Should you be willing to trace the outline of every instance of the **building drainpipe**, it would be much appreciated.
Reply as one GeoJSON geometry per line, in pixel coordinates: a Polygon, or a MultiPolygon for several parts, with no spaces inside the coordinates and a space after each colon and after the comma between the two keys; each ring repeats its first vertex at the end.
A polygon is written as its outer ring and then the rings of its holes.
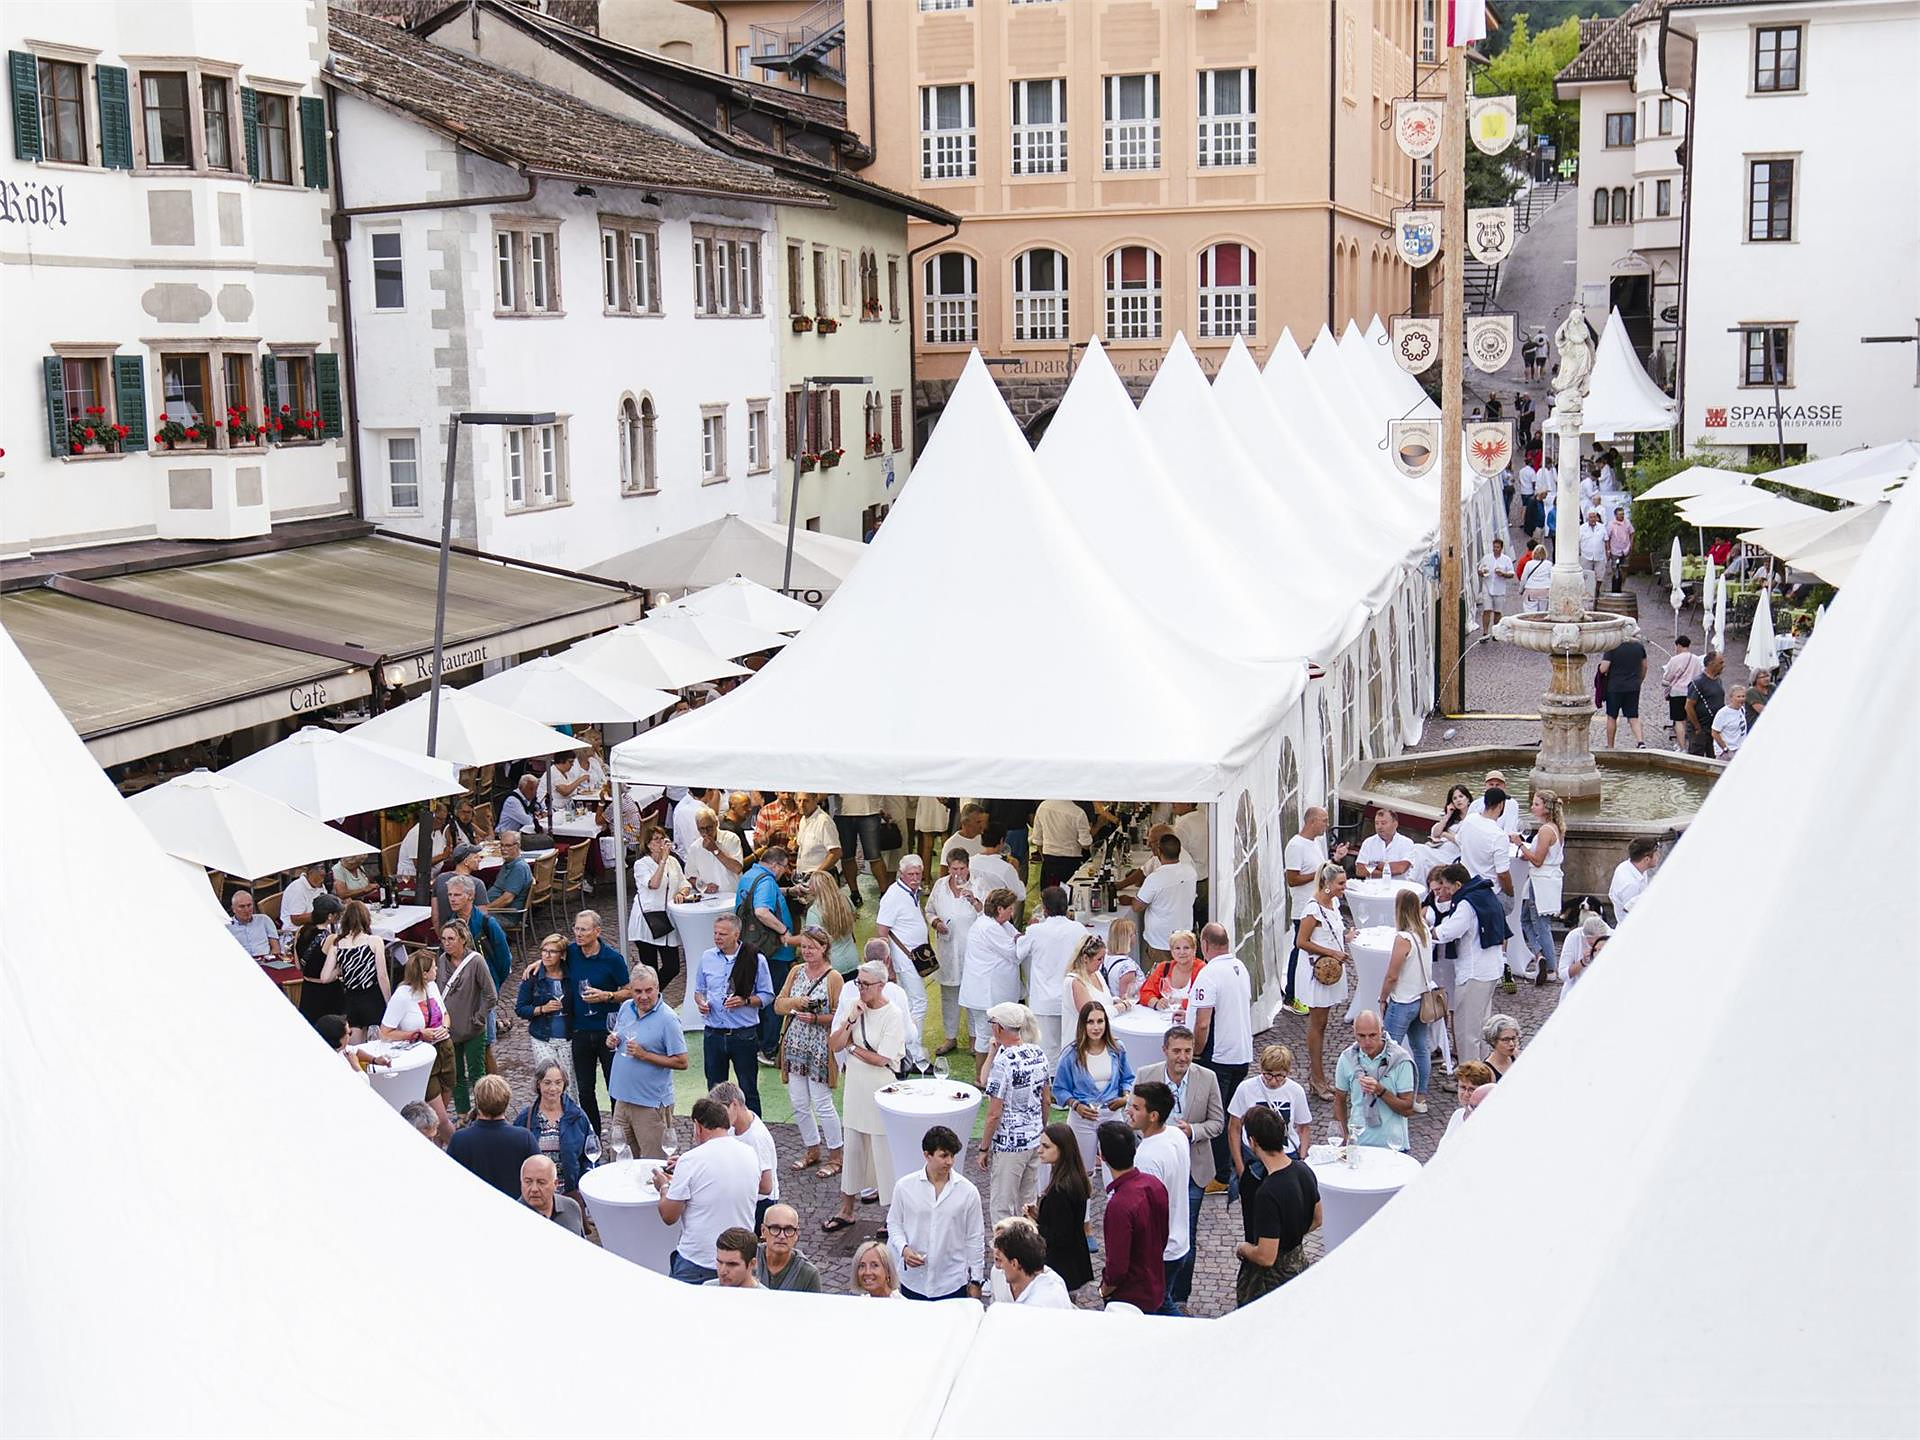
{"type": "Polygon", "coordinates": [[[1330,331],[1336,330],[1335,306],[1337,279],[1336,243],[1337,237],[1337,139],[1336,128],[1339,82],[1339,34],[1340,8],[1337,3],[1329,5],[1328,88],[1327,120],[1328,128],[1328,167],[1327,176],[1328,198],[1326,244],[1326,322],[1330,331]]]}
{"type": "MultiPolygon", "coordinates": [[[[913,258],[922,251],[951,239],[957,232],[960,222],[955,220],[944,233],[908,250],[904,262],[907,296],[906,319],[909,326],[909,386],[907,400],[910,424],[912,420],[917,388],[917,328],[914,280],[916,269],[913,258]]],[[[917,445],[913,451],[917,456],[917,445]]]]}
{"type": "MultiPolygon", "coordinates": [[[[716,0],[706,0],[706,7],[720,23],[721,43],[720,69],[722,73],[729,73],[732,60],[730,41],[730,27],[726,16],[716,0]]],[[[736,77],[744,80],[749,77],[743,76],[736,77]]]]}
{"type": "MultiPolygon", "coordinates": [[[[350,230],[333,226],[332,233],[341,310],[340,325],[346,395],[346,436],[352,480],[352,512],[355,520],[364,520],[366,512],[358,415],[357,375],[347,240],[350,230]]],[[[340,213],[343,185],[336,106],[337,92],[327,85],[326,94],[329,123],[329,146],[332,178],[331,195],[335,214],[340,213]]]]}
{"type": "Polygon", "coordinates": [[[866,0],[865,8],[866,20],[866,63],[868,90],[869,126],[866,139],[869,146],[877,151],[877,122],[874,24],[872,0],[866,0]]]}
{"type": "MultiPolygon", "coordinates": [[[[1682,209],[1680,219],[1679,305],[1680,309],[1675,368],[1676,430],[1676,455],[1686,454],[1685,390],[1689,336],[1691,216],[1693,199],[1691,180],[1695,147],[1694,125],[1696,109],[1690,91],[1683,97],[1673,93],[1667,72],[1666,57],[1670,15],[1663,12],[1659,31],[1662,95],[1682,105],[1685,110],[1682,209]]],[[[1689,75],[1697,84],[1697,39],[1683,35],[1695,62],[1689,66],[1689,75]]],[[[1783,453],[1779,463],[1786,463],[1783,453]]]]}

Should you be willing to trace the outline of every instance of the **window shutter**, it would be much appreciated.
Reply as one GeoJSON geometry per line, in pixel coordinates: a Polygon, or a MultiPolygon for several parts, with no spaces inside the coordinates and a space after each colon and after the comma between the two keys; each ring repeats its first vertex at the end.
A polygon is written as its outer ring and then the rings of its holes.
{"type": "Polygon", "coordinates": [[[121,67],[95,66],[95,75],[100,121],[100,140],[103,167],[132,170],[133,158],[127,70],[121,67]]]}
{"type": "Polygon", "coordinates": [[[247,174],[253,180],[258,181],[260,177],[260,149],[258,125],[258,93],[250,87],[243,87],[239,90],[241,127],[247,174]]]}
{"type": "Polygon", "coordinates": [[[328,186],[327,114],[325,102],[322,98],[302,96],[299,101],[299,107],[303,156],[303,171],[306,187],[322,189],[328,186]]]}
{"type": "Polygon", "coordinates": [[[263,415],[263,439],[270,443],[276,438],[271,426],[278,415],[277,377],[275,360],[271,352],[262,356],[262,376],[261,391],[263,415]]]}
{"type": "Polygon", "coordinates": [[[121,443],[123,451],[142,451],[148,449],[148,433],[144,362],[141,356],[134,355],[117,355],[112,359],[116,401],[116,420],[129,431],[121,443]]]}
{"type": "Polygon", "coordinates": [[[37,78],[37,58],[33,53],[9,51],[10,96],[12,105],[15,159],[37,162],[42,155],[37,78]]]}
{"type": "Polygon", "coordinates": [[[65,405],[63,360],[57,356],[48,356],[43,359],[44,384],[50,449],[50,454],[57,457],[70,453],[69,428],[65,405]]]}
{"type": "Polygon", "coordinates": [[[837,388],[828,391],[828,405],[830,425],[830,446],[834,449],[842,449],[841,412],[841,393],[837,388]]]}
{"type": "Polygon", "coordinates": [[[903,450],[903,397],[896,393],[891,396],[891,449],[896,452],[903,450]]]}
{"type": "Polygon", "coordinates": [[[827,447],[822,419],[822,393],[818,390],[808,390],[805,394],[806,416],[806,430],[805,443],[811,453],[818,454],[827,447]]]}
{"type": "Polygon", "coordinates": [[[790,460],[797,458],[799,451],[798,425],[799,421],[799,396],[797,391],[789,390],[785,396],[785,456],[790,460]]]}
{"type": "Polygon", "coordinates": [[[318,408],[321,419],[321,436],[328,439],[342,437],[343,431],[340,371],[337,353],[321,352],[314,356],[318,408]]]}

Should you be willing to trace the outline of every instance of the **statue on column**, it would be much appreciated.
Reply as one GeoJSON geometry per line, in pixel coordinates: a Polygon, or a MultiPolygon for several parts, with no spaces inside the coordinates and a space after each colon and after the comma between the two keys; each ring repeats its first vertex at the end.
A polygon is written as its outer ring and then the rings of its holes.
{"type": "Polygon", "coordinates": [[[1558,409],[1569,403],[1577,405],[1583,397],[1594,360],[1593,334],[1587,323],[1583,305],[1576,299],[1555,334],[1554,343],[1559,357],[1558,368],[1550,383],[1553,408],[1558,409]]]}

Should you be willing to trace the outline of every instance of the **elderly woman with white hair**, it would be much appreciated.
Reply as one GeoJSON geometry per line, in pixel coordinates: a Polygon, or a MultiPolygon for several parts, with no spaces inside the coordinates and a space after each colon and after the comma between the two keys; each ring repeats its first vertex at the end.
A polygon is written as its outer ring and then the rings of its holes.
{"type": "Polygon", "coordinates": [[[1051,1071],[1045,1051],[1040,1045],[1038,1023],[1026,1005],[1011,1001],[995,1004],[985,1013],[995,1042],[984,1087],[988,1100],[979,1155],[979,1167],[990,1172],[991,1222],[1023,1213],[1038,1200],[1039,1144],[1048,1113],[1051,1071]]]}
{"type": "Polygon", "coordinates": [[[1010,889],[1000,886],[983,897],[981,913],[967,931],[958,1002],[968,1013],[974,1051],[981,1056],[989,1052],[988,1012],[995,1005],[1019,999],[1021,992],[1021,964],[1028,958],[1029,942],[1015,930],[1012,920],[1020,898],[1010,889]]]}
{"type": "Polygon", "coordinates": [[[1504,1014],[1490,1015],[1482,1028],[1482,1037],[1488,1052],[1485,1063],[1493,1070],[1495,1084],[1504,1078],[1518,1058],[1521,1036],[1519,1023],[1514,1017],[1504,1014]]]}
{"type": "Polygon", "coordinates": [[[890,971],[884,962],[867,960],[854,973],[858,999],[829,1033],[829,1047],[839,1057],[846,1077],[843,1098],[844,1159],[840,1177],[841,1199],[838,1211],[821,1223],[823,1232],[834,1233],[852,1226],[856,1200],[863,1190],[877,1189],[882,1206],[890,1204],[895,1176],[883,1116],[877,1104],[877,1092],[893,1080],[907,1047],[906,1016],[886,995],[890,971]]]}
{"type": "Polygon", "coordinates": [[[1591,965],[1596,952],[1610,938],[1612,931],[1598,911],[1586,910],[1580,923],[1565,938],[1560,951],[1560,971],[1569,993],[1591,965]]]}

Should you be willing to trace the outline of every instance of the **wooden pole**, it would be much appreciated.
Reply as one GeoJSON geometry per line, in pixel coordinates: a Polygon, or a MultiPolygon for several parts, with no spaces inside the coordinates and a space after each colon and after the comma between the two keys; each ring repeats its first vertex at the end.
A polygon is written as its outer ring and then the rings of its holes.
{"type": "Polygon", "coordinates": [[[1467,138],[1466,68],[1464,47],[1451,46],[1447,49],[1445,106],[1442,127],[1442,312],[1441,355],[1443,367],[1442,428],[1439,442],[1442,478],[1438,531],[1440,550],[1440,707],[1444,713],[1459,714],[1464,710],[1460,609],[1463,593],[1462,558],[1462,461],[1464,352],[1465,164],[1467,138]]]}

